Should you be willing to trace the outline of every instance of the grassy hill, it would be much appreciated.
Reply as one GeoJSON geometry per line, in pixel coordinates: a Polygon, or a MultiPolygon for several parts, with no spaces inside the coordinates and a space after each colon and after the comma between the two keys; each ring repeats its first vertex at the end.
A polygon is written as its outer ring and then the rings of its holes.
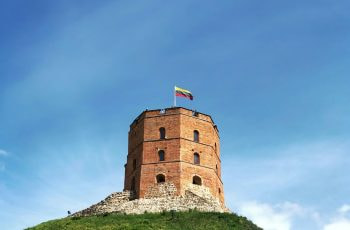
{"type": "Polygon", "coordinates": [[[262,230],[246,218],[238,216],[234,214],[222,213],[208,213],[193,211],[187,212],[177,212],[149,213],[138,215],[129,215],[114,213],[97,216],[83,217],[71,217],[45,222],[26,230],[41,230],[45,229],[55,230],[74,229],[79,230],[83,229],[86,230],[101,229],[105,230],[130,229],[140,229],[144,230],[149,229],[210,229],[218,229],[222,230],[226,229],[243,230],[262,230]]]}

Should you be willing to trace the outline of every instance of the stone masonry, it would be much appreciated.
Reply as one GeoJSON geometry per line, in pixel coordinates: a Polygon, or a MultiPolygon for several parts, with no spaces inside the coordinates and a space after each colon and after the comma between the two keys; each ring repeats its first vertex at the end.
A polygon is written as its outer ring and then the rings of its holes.
{"type": "Polygon", "coordinates": [[[129,191],[119,192],[113,193],[105,199],[94,205],[88,208],[73,214],[72,217],[99,215],[112,212],[130,214],[141,214],[147,212],[177,211],[186,211],[191,209],[200,211],[213,212],[230,212],[227,208],[222,205],[218,198],[213,197],[210,192],[209,189],[198,185],[190,185],[186,190],[184,195],[179,196],[163,192],[168,188],[175,188],[174,184],[170,183],[164,183],[164,184],[156,186],[152,187],[153,195],[148,198],[134,199],[134,194],[129,191]]]}

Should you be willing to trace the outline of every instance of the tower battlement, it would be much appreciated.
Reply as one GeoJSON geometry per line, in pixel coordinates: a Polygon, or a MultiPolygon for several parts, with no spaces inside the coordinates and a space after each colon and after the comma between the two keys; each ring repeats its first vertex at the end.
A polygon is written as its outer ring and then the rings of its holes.
{"type": "Polygon", "coordinates": [[[172,192],[176,195],[184,195],[188,185],[202,186],[208,188],[211,194],[218,199],[223,205],[224,199],[223,184],[221,178],[220,141],[218,129],[211,116],[206,114],[180,107],[171,107],[171,108],[152,110],[145,110],[134,120],[130,126],[128,141],[128,150],[127,161],[125,165],[125,173],[124,190],[129,190],[134,191],[136,198],[144,198],[149,196],[156,187],[165,182],[171,182],[175,187],[172,192]]]}

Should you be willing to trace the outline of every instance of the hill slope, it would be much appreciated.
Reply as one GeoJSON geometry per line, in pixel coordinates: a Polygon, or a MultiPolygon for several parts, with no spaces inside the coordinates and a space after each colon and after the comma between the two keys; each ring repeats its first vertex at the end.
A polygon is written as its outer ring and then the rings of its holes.
{"type": "Polygon", "coordinates": [[[138,215],[129,215],[114,213],[96,216],[84,217],[71,217],[45,222],[26,230],[61,229],[82,229],[86,230],[99,229],[109,230],[122,229],[192,229],[218,229],[223,230],[223,229],[246,230],[262,230],[244,217],[241,217],[234,214],[224,213],[219,213],[190,211],[188,212],[179,212],[173,213],[169,212],[157,213],[149,213],[138,215]]]}

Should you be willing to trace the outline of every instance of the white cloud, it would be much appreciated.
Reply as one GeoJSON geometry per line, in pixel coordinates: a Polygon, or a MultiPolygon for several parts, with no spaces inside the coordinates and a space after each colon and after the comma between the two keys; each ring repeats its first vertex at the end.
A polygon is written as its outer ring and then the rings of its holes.
{"type": "Polygon", "coordinates": [[[262,228],[266,230],[283,230],[306,229],[315,229],[317,226],[317,230],[322,225],[320,215],[319,213],[308,207],[305,207],[299,204],[290,202],[285,202],[276,204],[272,204],[253,201],[245,202],[238,205],[238,210],[241,215],[245,216],[253,221],[257,225],[262,228]]]}
{"type": "Polygon", "coordinates": [[[263,228],[267,230],[290,230],[292,225],[294,215],[295,216],[301,215],[306,211],[299,205],[294,203],[286,202],[282,204],[274,205],[263,203],[252,202],[243,203],[240,207],[240,212],[244,215],[251,219],[254,223],[263,228]]]}
{"type": "Polygon", "coordinates": [[[338,213],[336,217],[329,223],[324,226],[323,230],[349,230],[350,228],[350,219],[347,217],[346,216],[350,211],[350,205],[346,204],[344,204],[338,209],[338,213]]]}
{"type": "Polygon", "coordinates": [[[8,152],[4,150],[0,149],[0,156],[7,156],[8,154],[8,152]]]}
{"type": "Polygon", "coordinates": [[[262,149],[254,151],[249,154],[238,154],[227,160],[230,165],[222,166],[225,171],[223,175],[224,181],[235,183],[225,183],[225,194],[234,194],[234,196],[226,196],[226,201],[231,210],[235,210],[240,214],[246,216],[259,226],[269,230],[320,229],[337,224],[344,224],[349,220],[350,204],[345,204],[337,210],[328,210],[329,206],[336,202],[342,202],[347,198],[348,190],[348,166],[350,162],[347,156],[350,150],[349,142],[326,141],[326,142],[309,143],[273,148],[262,149]],[[331,187],[338,188],[337,193],[328,193],[331,187]],[[333,199],[323,199],[325,192],[333,199]],[[335,172],[338,180],[332,180],[335,172]],[[296,203],[283,202],[287,200],[296,201],[296,203]],[[310,191],[312,191],[312,199],[310,199],[310,191]]]}
{"type": "Polygon", "coordinates": [[[340,209],[339,207],[338,212],[342,214],[344,214],[350,211],[350,205],[346,204],[344,204],[340,209]]]}
{"type": "MultiPolygon", "coordinates": [[[[302,220],[307,220],[309,226],[313,226],[311,229],[315,228],[325,230],[350,230],[350,205],[346,204],[342,205],[337,211],[334,217],[332,218],[321,217],[319,213],[312,210],[312,209],[304,207],[296,203],[286,202],[278,204],[271,204],[251,201],[249,202],[245,202],[238,206],[239,214],[245,216],[253,221],[257,225],[266,230],[290,230],[299,229],[300,221],[307,223],[302,220]]],[[[308,227],[304,228],[302,223],[302,229],[309,229],[308,227]]]]}
{"type": "Polygon", "coordinates": [[[349,230],[350,228],[350,220],[345,218],[342,218],[334,220],[329,224],[325,225],[323,229],[326,230],[349,230]]]}

